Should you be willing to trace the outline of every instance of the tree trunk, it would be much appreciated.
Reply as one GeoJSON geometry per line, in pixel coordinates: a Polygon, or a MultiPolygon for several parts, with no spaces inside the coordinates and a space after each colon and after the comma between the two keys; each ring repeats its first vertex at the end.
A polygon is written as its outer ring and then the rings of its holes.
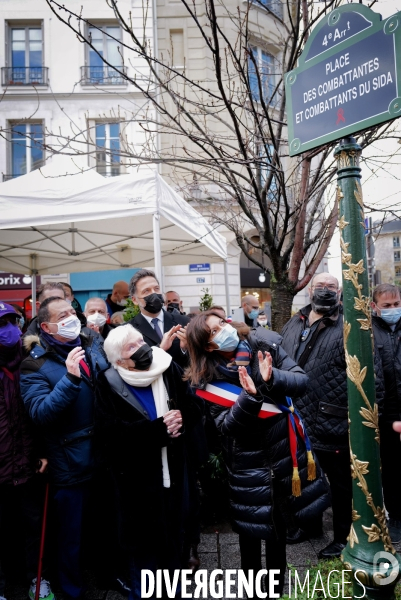
{"type": "Polygon", "coordinates": [[[286,281],[282,282],[271,282],[272,294],[272,329],[277,332],[280,333],[283,327],[291,317],[291,311],[294,295],[293,288],[289,282],[286,281]]]}

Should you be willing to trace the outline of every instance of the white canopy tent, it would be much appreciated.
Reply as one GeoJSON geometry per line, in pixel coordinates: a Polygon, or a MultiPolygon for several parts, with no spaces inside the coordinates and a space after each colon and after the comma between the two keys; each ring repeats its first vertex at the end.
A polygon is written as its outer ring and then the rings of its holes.
{"type": "Polygon", "coordinates": [[[177,194],[156,171],[142,170],[138,173],[105,179],[95,171],[82,169],[75,160],[67,157],[57,157],[43,168],[0,185],[0,270],[34,274],[86,271],[122,268],[139,268],[154,263],[157,276],[161,278],[161,266],[206,262],[225,262],[225,270],[227,274],[227,257],[226,240],[194,209],[177,194]]]}

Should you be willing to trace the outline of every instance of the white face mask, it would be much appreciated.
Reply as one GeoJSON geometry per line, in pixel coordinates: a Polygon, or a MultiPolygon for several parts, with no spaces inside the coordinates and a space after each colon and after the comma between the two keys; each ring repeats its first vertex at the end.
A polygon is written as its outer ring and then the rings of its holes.
{"type": "MultiPolygon", "coordinates": [[[[64,338],[69,340],[73,340],[77,338],[81,330],[81,324],[78,318],[74,315],[70,315],[70,316],[59,322],[55,323],[47,323],[49,324],[53,324],[57,325],[58,329],[57,334],[64,338]]],[[[51,333],[51,335],[57,335],[52,333],[51,333]]]]}
{"type": "Polygon", "coordinates": [[[97,311],[96,312],[87,316],[87,322],[96,326],[101,327],[106,323],[106,317],[102,314],[97,311]]]}
{"type": "Polygon", "coordinates": [[[126,306],[127,304],[127,299],[125,298],[115,303],[118,305],[121,306],[126,306]]]}

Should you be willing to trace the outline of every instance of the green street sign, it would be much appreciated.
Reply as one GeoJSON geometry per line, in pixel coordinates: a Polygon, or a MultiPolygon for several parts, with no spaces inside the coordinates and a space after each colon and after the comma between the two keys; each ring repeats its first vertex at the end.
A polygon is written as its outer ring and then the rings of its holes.
{"type": "Polygon", "coordinates": [[[334,10],[321,20],[312,33],[299,60],[299,66],[285,75],[290,157],[306,151],[401,116],[401,12],[383,21],[381,15],[360,4],[349,4],[334,10]]]}

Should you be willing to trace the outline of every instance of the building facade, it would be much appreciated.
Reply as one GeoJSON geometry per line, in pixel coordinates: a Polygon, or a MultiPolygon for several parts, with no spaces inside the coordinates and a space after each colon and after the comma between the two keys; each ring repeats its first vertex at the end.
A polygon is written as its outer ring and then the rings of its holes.
{"type": "Polygon", "coordinates": [[[394,220],[394,221],[383,223],[376,223],[374,227],[374,258],[375,284],[386,283],[401,285],[401,220],[394,220]]]}

